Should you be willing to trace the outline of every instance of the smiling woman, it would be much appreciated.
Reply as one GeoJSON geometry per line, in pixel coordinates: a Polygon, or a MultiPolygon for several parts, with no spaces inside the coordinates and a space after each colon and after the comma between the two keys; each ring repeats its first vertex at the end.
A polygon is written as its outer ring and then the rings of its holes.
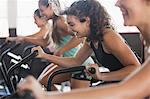
{"type": "Polygon", "coordinates": [[[97,69],[97,71],[96,75],[90,75],[96,79],[110,82],[113,81],[119,81],[123,79],[134,70],[140,66],[140,64],[134,54],[128,46],[120,35],[113,30],[113,27],[110,22],[110,18],[108,14],[101,4],[97,2],[99,1],[93,0],[80,0],[76,2],[75,2],[66,10],[62,13],[67,15],[67,21],[71,30],[73,30],[79,38],[87,37],[86,41],[84,42],[83,46],[74,57],[69,57],[65,58],[46,54],[42,49],[38,47],[33,50],[38,50],[39,54],[37,57],[46,59],[59,65],[65,67],[71,67],[81,65],[94,51],[97,60],[100,63],[99,66],[103,66],[109,69],[111,71],[108,73],[100,73],[98,70],[98,65],[96,64],[92,64],[86,65],[88,70],[88,67],[92,66],[97,69]],[[112,42],[116,44],[112,46],[112,42]]]}

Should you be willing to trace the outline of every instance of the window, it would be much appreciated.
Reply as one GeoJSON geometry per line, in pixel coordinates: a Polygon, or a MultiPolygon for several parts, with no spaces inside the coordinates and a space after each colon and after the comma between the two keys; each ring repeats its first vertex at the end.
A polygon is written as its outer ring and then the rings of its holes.
{"type": "MultiPolygon", "coordinates": [[[[38,28],[34,22],[33,14],[34,12],[38,7],[38,1],[40,0],[17,0],[17,15],[18,13],[17,18],[17,35],[19,35],[24,36],[33,34],[37,32],[38,30],[38,28]]],[[[70,6],[70,4],[74,1],[76,0],[60,0],[60,1],[62,8],[70,6]]]]}
{"type": "Polygon", "coordinates": [[[7,0],[0,0],[0,37],[7,37],[9,35],[8,30],[8,22],[7,9],[7,0]]]}
{"type": "Polygon", "coordinates": [[[37,32],[38,30],[38,28],[34,22],[34,20],[33,16],[34,12],[38,7],[38,0],[18,0],[17,3],[17,14],[18,12],[17,19],[17,35],[19,35],[24,36],[33,34],[37,32]]]}

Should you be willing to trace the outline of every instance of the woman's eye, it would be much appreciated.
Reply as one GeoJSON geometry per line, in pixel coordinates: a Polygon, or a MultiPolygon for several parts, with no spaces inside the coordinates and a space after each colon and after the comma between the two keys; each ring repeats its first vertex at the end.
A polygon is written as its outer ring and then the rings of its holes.
{"type": "Polygon", "coordinates": [[[69,26],[73,27],[75,25],[73,23],[69,22],[68,21],[69,26]]]}
{"type": "Polygon", "coordinates": [[[75,25],[70,25],[72,27],[75,25]]]}
{"type": "Polygon", "coordinates": [[[76,24],[68,24],[72,27],[76,24]]]}

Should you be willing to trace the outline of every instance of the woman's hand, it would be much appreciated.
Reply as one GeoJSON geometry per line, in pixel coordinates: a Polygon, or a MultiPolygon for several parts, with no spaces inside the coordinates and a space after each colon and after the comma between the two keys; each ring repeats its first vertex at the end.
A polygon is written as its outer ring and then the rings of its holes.
{"type": "Polygon", "coordinates": [[[86,66],[86,69],[87,73],[95,79],[99,80],[103,80],[101,79],[102,77],[102,75],[99,71],[99,66],[96,64],[90,64],[86,66]],[[92,68],[96,69],[95,70],[95,73],[93,74],[89,72],[91,71],[88,71],[92,68]]]}
{"type": "Polygon", "coordinates": [[[17,87],[18,87],[18,91],[20,94],[24,91],[28,90],[32,92],[33,97],[35,97],[35,99],[45,99],[46,95],[42,88],[42,87],[38,81],[34,78],[32,76],[28,76],[25,80],[20,83],[19,83],[17,87]]]}
{"type": "Polygon", "coordinates": [[[6,38],[6,42],[14,42],[19,43],[24,42],[24,37],[20,36],[16,37],[8,37],[6,38]]]}
{"type": "Polygon", "coordinates": [[[40,46],[32,48],[32,51],[38,51],[38,53],[37,57],[40,58],[44,58],[45,54],[46,54],[40,46]]]}

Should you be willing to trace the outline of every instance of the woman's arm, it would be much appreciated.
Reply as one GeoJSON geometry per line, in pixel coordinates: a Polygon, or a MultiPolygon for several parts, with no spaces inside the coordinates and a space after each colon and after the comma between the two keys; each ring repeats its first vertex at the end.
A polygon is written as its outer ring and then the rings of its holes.
{"type": "Polygon", "coordinates": [[[38,82],[33,78],[32,77],[28,77],[26,80],[26,82],[22,83],[18,86],[21,91],[28,89],[28,90],[32,90],[33,94],[36,98],[37,99],[77,99],[77,98],[79,99],[84,97],[86,99],[92,99],[90,98],[99,99],[142,99],[147,96],[150,95],[150,87],[149,89],[150,81],[150,76],[149,78],[150,72],[150,56],[143,65],[142,68],[140,68],[135,71],[130,75],[123,81],[121,83],[113,84],[101,87],[93,88],[88,88],[73,90],[71,92],[65,93],[61,93],[55,92],[57,93],[46,92],[42,91],[42,89],[38,82]]]}
{"type": "Polygon", "coordinates": [[[123,65],[125,67],[119,70],[107,73],[101,73],[99,79],[101,79],[105,81],[121,80],[123,79],[133,71],[142,65],[140,63],[132,51],[129,47],[124,41],[120,35],[116,33],[112,30],[110,29],[106,29],[104,32],[103,43],[105,51],[108,51],[105,53],[108,53],[114,55],[123,65]]]}
{"type": "Polygon", "coordinates": [[[49,37],[47,37],[44,39],[43,37],[48,30],[46,27],[42,27],[39,32],[36,33],[32,35],[26,36],[11,37],[6,38],[6,41],[10,41],[23,42],[28,42],[32,43],[36,45],[43,46],[44,47],[48,45],[50,43],[48,41],[49,37]]]}
{"type": "Polygon", "coordinates": [[[60,65],[58,66],[71,67],[80,65],[91,55],[92,51],[90,47],[87,43],[84,43],[84,46],[80,49],[76,55],[77,56],[71,57],[59,57],[54,55],[50,55],[45,53],[44,52],[40,47],[33,48],[33,50],[38,50],[39,54],[37,57],[42,58],[44,58],[52,62],[55,62],[53,63],[60,65]]]}
{"type": "Polygon", "coordinates": [[[75,36],[72,36],[74,37],[61,48],[57,51],[56,50],[55,55],[59,56],[63,55],[63,53],[71,49],[76,47],[77,46],[84,41],[82,40],[84,39],[80,39],[75,36]]]}
{"type": "Polygon", "coordinates": [[[48,37],[44,38],[45,33],[49,32],[47,31],[49,30],[45,27],[42,27],[44,28],[40,28],[42,29],[38,32],[32,35],[24,37],[24,41],[27,42],[34,43],[32,44],[38,45],[44,47],[45,47],[50,43],[49,40],[49,36],[48,38],[49,35],[46,36],[48,37]]]}
{"type": "Polygon", "coordinates": [[[51,98],[58,99],[74,99],[84,97],[86,99],[92,99],[90,98],[99,99],[144,99],[145,97],[150,95],[150,88],[148,87],[150,83],[150,76],[149,78],[150,72],[150,56],[148,60],[143,64],[143,68],[140,68],[135,71],[130,75],[122,82],[117,84],[113,84],[105,86],[95,88],[91,88],[83,89],[73,90],[72,92],[60,94],[61,93],[50,94],[52,93],[47,93],[47,97],[46,95],[43,96],[46,96],[45,99],[51,98]]]}

